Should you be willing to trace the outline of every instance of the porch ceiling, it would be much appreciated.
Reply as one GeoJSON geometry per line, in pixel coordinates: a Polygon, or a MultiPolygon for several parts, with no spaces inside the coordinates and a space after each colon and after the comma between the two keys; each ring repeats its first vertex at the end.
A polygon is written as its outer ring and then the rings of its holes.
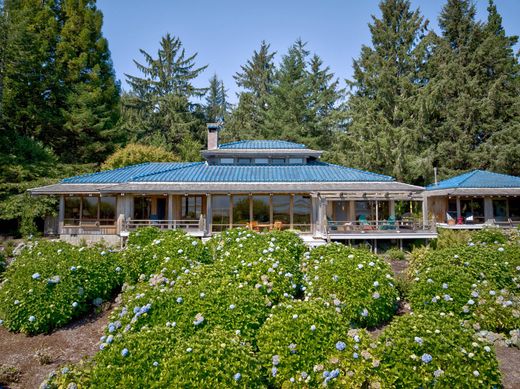
{"type": "Polygon", "coordinates": [[[456,189],[429,190],[424,192],[424,195],[428,197],[445,196],[520,196],[520,188],[460,188],[456,189]]]}

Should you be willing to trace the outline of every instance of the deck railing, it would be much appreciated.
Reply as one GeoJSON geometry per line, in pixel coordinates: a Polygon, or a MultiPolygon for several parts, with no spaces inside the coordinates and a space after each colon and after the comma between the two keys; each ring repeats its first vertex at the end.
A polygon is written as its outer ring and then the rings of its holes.
{"type": "Polygon", "coordinates": [[[349,220],[339,221],[329,221],[327,223],[327,234],[344,234],[375,233],[379,234],[392,233],[407,233],[431,231],[434,230],[434,225],[425,224],[421,221],[417,220],[376,221],[372,220],[368,221],[353,221],[349,220]]]}
{"type": "Polygon", "coordinates": [[[153,220],[145,219],[141,220],[133,219],[129,219],[124,221],[123,226],[123,230],[130,231],[140,227],[151,226],[156,227],[160,229],[180,229],[192,231],[204,231],[204,219],[194,220],[153,220]]]}

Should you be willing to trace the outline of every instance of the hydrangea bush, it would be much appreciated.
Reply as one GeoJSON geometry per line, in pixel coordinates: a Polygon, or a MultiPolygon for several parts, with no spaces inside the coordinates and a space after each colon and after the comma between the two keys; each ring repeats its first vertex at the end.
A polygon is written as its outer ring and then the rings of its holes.
{"type": "Polygon", "coordinates": [[[121,254],[121,261],[124,266],[127,282],[134,283],[141,277],[146,277],[155,272],[164,262],[169,263],[169,267],[179,267],[211,261],[211,259],[208,248],[202,243],[200,239],[188,236],[184,231],[176,230],[171,230],[163,232],[154,227],[150,227],[139,229],[130,235],[131,241],[136,243],[130,243],[127,248],[121,254]]]}
{"type": "Polygon", "coordinates": [[[224,232],[218,236],[211,239],[208,243],[214,256],[215,267],[223,274],[231,275],[239,282],[244,285],[249,285],[255,288],[275,302],[287,299],[291,299],[298,294],[302,276],[300,268],[301,255],[306,250],[300,238],[292,232],[277,232],[265,234],[258,234],[244,229],[237,229],[224,232]]]}
{"type": "Polygon", "coordinates": [[[520,249],[514,245],[469,245],[439,250],[431,250],[416,259],[411,265],[410,276],[413,277],[409,297],[413,309],[421,311],[452,312],[464,319],[469,320],[477,327],[496,331],[506,331],[520,327],[520,266],[516,264],[520,259],[520,249]]]}
{"type": "Polygon", "coordinates": [[[313,249],[303,262],[305,293],[306,297],[320,297],[328,301],[342,312],[346,320],[350,321],[360,326],[375,326],[391,319],[396,309],[398,300],[398,293],[391,268],[380,258],[364,250],[352,249],[340,244],[330,244],[313,249]]]}
{"type": "Polygon", "coordinates": [[[80,248],[61,242],[37,241],[29,246],[14,260],[5,273],[5,278],[0,289],[0,317],[5,327],[12,331],[19,331],[31,334],[47,332],[69,323],[72,319],[80,316],[111,297],[122,284],[123,273],[116,254],[101,248],[80,248]]]}
{"type": "Polygon", "coordinates": [[[449,387],[482,388],[500,387],[501,379],[497,361],[493,349],[484,339],[476,337],[474,331],[461,326],[460,321],[453,315],[432,312],[428,314],[412,314],[396,318],[384,331],[380,337],[378,347],[373,353],[378,362],[378,367],[373,370],[374,377],[372,381],[377,382],[384,387],[401,387],[405,388],[430,387],[444,388],[449,387]]]}
{"type": "Polygon", "coordinates": [[[98,353],[92,362],[82,368],[66,367],[45,383],[48,388],[69,387],[75,385],[82,387],[164,387],[223,388],[257,388],[264,387],[259,364],[254,356],[251,346],[234,333],[217,328],[199,332],[196,337],[185,339],[178,339],[174,329],[157,327],[136,333],[127,334],[123,337],[116,337],[110,347],[98,353]]]}
{"type": "MultiPolygon", "coordinates": [[[[303,386],[313,387],[335,380],[339,375],[330,371],[340,368],[330,363],[340,356],[354,365],[355,352],[359,351],[361,339],[369,339],[365,331],[349,335],[350,328],[349,323],[345,318],[326,302],[317,299],[308,301],[302,301],[298,300],[290,303],[284,303],[274,307],[271,315],[262,327],[257,337],[259,356],[262,364],[268,373],[270,382],[276,387],[282,387],[293,382],[303,386]],[[325,366],[330,366],[330,370],[326,370],[325,366]]],[[[358,374],[362,374],[361,369],[354,367],[358,374]]]]}

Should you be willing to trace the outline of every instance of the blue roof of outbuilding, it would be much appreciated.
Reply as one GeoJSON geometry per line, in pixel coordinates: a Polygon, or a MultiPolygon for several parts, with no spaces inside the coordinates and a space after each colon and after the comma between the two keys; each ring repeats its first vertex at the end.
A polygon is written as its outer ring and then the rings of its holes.
{"type": "Polygon", "coordinates": [[[480,170],[474,170],[439,182],[437,185],[432,184],[425,188],[430,191],[434,190],[458,188],[520,188],[520,177],[480,170]]]}
{"type": "Polygon", "coordinates": [[[273,140],[243,140],[245,141],[240,141],[229,143],[219,145],[219,149],[306,149],[307,147],[303,144],[296,143],[287,141],[273,140]]]}
{"type": "Polygon", "coordinates": [[[203,161],[193,163],[153,163],[130,166],[125,168],[118,169],[65,179],[62,183],[112,183],[135,182],[214,182],[238,183],[245,182],[368,182],[395,181],[392,177],[322,162],[314,162],[303,165],[209,165],[203,161]]]}

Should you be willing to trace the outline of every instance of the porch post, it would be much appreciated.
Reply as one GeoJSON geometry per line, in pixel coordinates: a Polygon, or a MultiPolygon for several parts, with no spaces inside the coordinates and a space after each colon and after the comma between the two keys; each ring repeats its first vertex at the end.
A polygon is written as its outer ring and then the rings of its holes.
{"type": "Polygon", "coordinates": [[[349,203],[349,215],[350,221],[356,221],[355,208],[355,200],[350,200],[349,203]]]}
{"type": "Polygon", "coordinates": [[[312,209],[311,216],[311,232],[313,236],[315,236],[319,227],[319,199],[315,193],[311,193],[311,205],[312,209]]]}
{"type": "Polygon", "coordinates": [[[422,206],[423,220],[423,229],[424,229],[428,222],[428,207],[427,200],[428,200],[427,196],[423,195],[422,206]]]}
{"type": "Polygon", "coordinates": [[[211,194],[207,194],[206,197],[206,220],[205,227],[206,225],[205,235],[211,235],[212,227],[212,198],[211,194]]]}
{"type": "MultiPolygon", "coordinates": [[[[378,200],[375,200],[375,210],[376,224],[376,228],[378,227],[379,219],[378,202],[378,200]]],[[[377,251],[377,248],[376,249],[377,251]]]]}
{"type": "Polygon", "coordinates": [[[65,208],[65,202],[64,195],[60,195],[59,204],[58,224],[58,234],[61,234],[62,229],[64,224],[65,208]]]}
{"type": "Polygon", "coordinates": [[[458,222],[461,217],[461,207],[460,198],[458,195],[456,198],[457,219],[456,223],[458,223],[458,222]]]}
{"type": "Polygon", "coordinates": [[[168,210],[167,214],[168,224],[168,229],[171,229],[172,227],[173,213],[173,196],[170,192],[168,195],[168,210]]]}
{"type": "Polygon", "coordinates": [[[396,217],[395,216],[395,200],[389,200],[389,212],[390,216],[396,217]]]}

